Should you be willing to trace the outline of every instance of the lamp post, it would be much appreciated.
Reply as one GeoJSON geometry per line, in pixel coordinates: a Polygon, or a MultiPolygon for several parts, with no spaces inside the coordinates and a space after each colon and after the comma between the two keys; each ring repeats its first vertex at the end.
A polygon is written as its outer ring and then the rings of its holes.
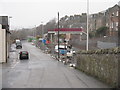
{"type": "Polygon", "coordinates": [[[88,50],[89,46],[88,48],[89,36],[89,24],[88,26],[89,22],[89,0],[87,0],[87,35],[86,48],[87,52],[88,50]]]}

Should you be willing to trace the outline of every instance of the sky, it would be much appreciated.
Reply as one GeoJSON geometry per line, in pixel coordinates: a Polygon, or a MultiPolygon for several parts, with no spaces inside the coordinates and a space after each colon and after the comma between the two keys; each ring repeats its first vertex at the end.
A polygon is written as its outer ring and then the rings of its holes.
{"type": "Polygon", "coordinates": [[[103,11],[111,7],[112,7],[120,1],[120,0],[0,0],[0,16],[10,16],[13,18],[10,18],[10,29],[28,28],[33,28],[31,27],[39,26],[41,24],[45,24],[51,20],[55,18],[57,19],[57,15],[58,11],[60,14],[60,18],[65,16],[66,15],[70,16],[71,15],[85,13],[87,12],[87,1],[89,1],[89,14],[92,14],[97,13],[101,11],[103,11]]]}

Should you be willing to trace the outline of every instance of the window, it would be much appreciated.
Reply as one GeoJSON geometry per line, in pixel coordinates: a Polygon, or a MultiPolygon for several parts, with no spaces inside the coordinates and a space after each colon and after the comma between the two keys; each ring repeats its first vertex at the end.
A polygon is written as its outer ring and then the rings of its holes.
{"type": "Polygon", "coordinates": [[[113,23],[111,23],[111,28],[113,28],[113,23]]]}
{"type": "Polygon", "coordinates": [[[118,26],[118,22],[116,22],[116,26],[118,26]]]}
{"type": "Polygon", "coordinates": [[[107,22],[106,25],[107,26],[109,26],[107,22]]]}
{"type": "Polygon", "coordinates": [[[116,16],[120,15],[119,14],[118,10],[116,13],[116,16]]]}
{"type": "Polygon", "coordinates": [[[116,31],[118,31],[118,27],[116,27],[116,31]]]}
{"type": "Polygon", "coordinates": [[[114,15],[114,11],[111,15],[112,18],[114,15]]]}

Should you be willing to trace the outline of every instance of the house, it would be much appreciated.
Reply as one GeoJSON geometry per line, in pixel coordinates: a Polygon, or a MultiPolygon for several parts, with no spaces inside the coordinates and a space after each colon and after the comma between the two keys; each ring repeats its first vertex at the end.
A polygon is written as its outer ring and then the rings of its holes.
{"type": "Polygon", "coordinates": [[[10,38],[9,37],[10,35],[8,21],[8,16],[0,16],[0,63],[4,63],[8,61],[7,60],[9,57],[9,50],[10,46],[9,43],[10,39],[9,41],[10,38]]]}
{"type": "MultiPolygon", "coordinates": [[[[118,23],[119,21],[118,26],[118,46],[120,46],[120,9],[119,10],[119,16],[118,21],[119,19],[118,23]]],[[[119,0],[118,5],[120,7],[120,2],[119,0]]]]}
{"type": "Polygon", "coordinates": [[[105,10],[104,12],[100,12],[96,14],[91,14],[89,18],[89,30],[92,31],[96,30],[101,27],[104,26],[105,26],[106,23],[105,18],[105,10]]]}
{"type": "Polygon", "coordinates": [[[118,26],[119,22],[118,24],[119,21],[118,21],[120,17],[119,18],[119,14],[120,6],[116,4],[116,5],[112,7],[107,9],[107,10],[94,14],[91,14],[89,18],[89,29],[90,31],[94,31],[101,27],[106,27],[104,26],[108,27],[108,31],[107,35],[110,36],[117,36],[118,34],[118,28],[119,24],[118,26]]]}
{"type": "Polygon", "coordinates": [[[118,28],[119,24],[118,26],[119,18],[119,14],[120,6],[116,4],[116,5],[106,10],[106,25],[109,29],[108,35],[110,36],[114,36],[118,35],[118,28]]]}

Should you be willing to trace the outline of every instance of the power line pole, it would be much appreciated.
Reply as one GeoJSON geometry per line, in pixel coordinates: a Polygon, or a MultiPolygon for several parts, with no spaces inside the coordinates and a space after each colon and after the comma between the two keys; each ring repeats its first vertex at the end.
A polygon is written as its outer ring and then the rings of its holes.
{"type": "Polygon", "coordinates": [[[43,22],[41,22],[42,26],[42,38],[44,38],[44,33],[43,22]]]}
{"type": "Polygon", "coordinates": [[[37,36],[37,32],[36,25],[35,26],[35,38],[37,36]]]}
{"type": "Polygon", "coordinates": [[[59,52],[59,11],[58,14],[58,61],[60,57],[59,52]]]}

